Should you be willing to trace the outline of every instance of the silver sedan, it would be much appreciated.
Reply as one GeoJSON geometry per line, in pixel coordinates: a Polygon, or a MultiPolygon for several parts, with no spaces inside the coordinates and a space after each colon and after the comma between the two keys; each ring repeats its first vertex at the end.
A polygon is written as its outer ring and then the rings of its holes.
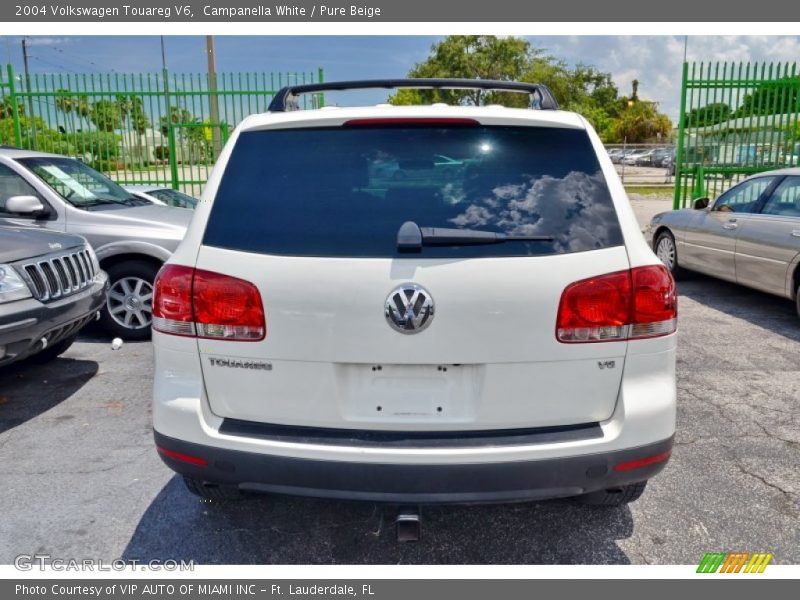
{"type": "Polygon", "coordinates": [[[748,178],[728,190],[711,203],[707,197],[694,200],[694,208],[661,213],[653,217],[645,233],[658,257],[677,276],[682,268],[699,272],[794,300],[800,315],[800,181],[800,167],[765,172],[748,178]]]}

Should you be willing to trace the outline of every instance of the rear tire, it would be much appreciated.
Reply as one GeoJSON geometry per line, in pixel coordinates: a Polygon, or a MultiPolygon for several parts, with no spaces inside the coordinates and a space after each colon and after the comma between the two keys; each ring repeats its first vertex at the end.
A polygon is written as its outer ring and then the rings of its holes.
{"type": "Polygon", "coordinates": [[[678,258],[677,249],[674,237],[670,231],[664,229],[656,238],[653,249],[659,259],[668,269],[676,280],[685,272],[678,264],[678,258]]]}
{"type": "Polygon", "coordinates": [[[106,303],[101,312],[100,320],[104,329],[112,335],[128,340],[145,340],[151,337],[153,283],[159,267],[155,264],[144,260],[133,260],[118,263],[107,269],[110,285],[106,303]]]}
{"type": "Polygon", "coordinates": [[[60,341],[53,345],[48,347],[44,350],[33,355],[26,359],[30,364],[43,364],[54,360],[69,349],[76,339],[77,335],[73,335],[60,341]]]}
{"type": "Polygon", "coordinates": [[[579,501],[584,504],[597,506],[614,507],[622,506],[638,499],[646,489],[647,481],[643,481],[616,488],[612,488],[593,492],[578,497],[579,501]]]}
{"type": "Polygon", "coordinates": [[[244,497],[243,493],[236,487],[208,483],[184,476],[183,480],[188,490],[193,494],[201,498],[209,500],[224,501],[239,500],[244,497]]]}

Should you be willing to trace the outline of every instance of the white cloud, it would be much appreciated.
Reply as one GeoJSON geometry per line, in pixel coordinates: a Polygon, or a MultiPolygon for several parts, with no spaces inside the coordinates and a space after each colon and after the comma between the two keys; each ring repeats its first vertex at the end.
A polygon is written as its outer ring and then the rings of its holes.
{"type": "Polygon", "coordinates": [[[27,38],[27,46],[52,46],[70,44],[74,42],[77,38],[63,37],[44,37],[36,36],[27,38]]]}
{"type": "MultiPolygon", "coordinates": [[[[534,45],[547,48],[553,55],[563,57],[569,62],[591,64],[611,74],[621,93],[629,93],[632,80],[636,79],[640,82],[639,93],[641,97],[659,102],[660,108],[676,122],[679,114],[682,65],[684,50],[684,36],[554,36],[530,38],[534,45]]],[[[710,36],[692,36],[688,37],[687,58],[690,62],[794,62],[800,60],[800,36],[710,36]]]]}

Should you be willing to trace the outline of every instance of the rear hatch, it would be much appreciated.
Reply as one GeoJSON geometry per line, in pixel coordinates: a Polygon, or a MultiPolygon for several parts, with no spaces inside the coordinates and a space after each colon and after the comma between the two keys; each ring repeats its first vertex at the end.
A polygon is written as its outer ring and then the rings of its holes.
{"type": "Polygon", "coordinates": [[[576,425],[608,419],[614,409],[623,370],[626,342],[567,344],[556,340],[556,319],[563,290],[574,281],[630,268],[610,194],[586,130],[568,127],[484,126],[472,120],[362,120],[334,127],[245,131],[240,134],[226,167],[208,221],[195,267],[252,282],[259,292],[266,317],[266,336],[258,341],[198,339],[206,389],[212,412],[226,418],[298,426],[398,430],[487,430],[576,425]],[[427,235],[420,247],[398,248],[398,234],[402,225],[427,235]],[[468,238],[486,232],[521,238],[486,243],[468,238]],[[422,303],[427,297],[432,303],[432,315],[422,303]],[[402,295],[413,302],[409,314],[402,295]]]}

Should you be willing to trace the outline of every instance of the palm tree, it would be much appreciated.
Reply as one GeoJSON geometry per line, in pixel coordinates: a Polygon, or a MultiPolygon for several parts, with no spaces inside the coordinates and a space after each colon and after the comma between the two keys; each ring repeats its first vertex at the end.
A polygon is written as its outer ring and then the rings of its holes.
{"type": "Polygon", "coordinates": [[[143,162],[143,150],[142,137],[150,127],[151,123],[145,111],[143,100],[140,96],[132,95],[119,97],[117,101],[120,108],[120,113],[123,119],[127,121],[130,131],[136,134],[135,141],[136,155],[140,162],[143,162]]]}

